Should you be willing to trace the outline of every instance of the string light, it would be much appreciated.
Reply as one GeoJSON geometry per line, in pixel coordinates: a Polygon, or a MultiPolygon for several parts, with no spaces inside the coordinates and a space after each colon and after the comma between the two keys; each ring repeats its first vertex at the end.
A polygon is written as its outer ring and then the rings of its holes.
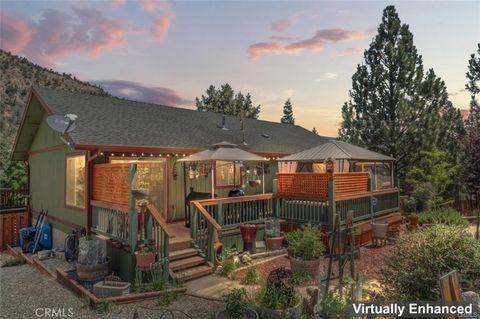
{"type": "Polygon", "coordinates": [[[142,158],[144,155],[144,153],[141,153],[142,158]]]}
{"type": "Polygon", "coordinates": [[[114,153],[111,153],[111,156],[114,156],[114,153]]]}
{"type": "Polygon", "coordinates": [[[153,157],[153,154],[151,152],[150,157],[153,157]]]}
{"type": "Polygon", "coordinates": [[[126,156],[124,155],[126,154],[122,153],[122,157],[126,156]]]}
{"type": "Polygon", "coordinates": [[[103,156],[105,154],[102,152],[100,152],[100,155],[103,156]]]}

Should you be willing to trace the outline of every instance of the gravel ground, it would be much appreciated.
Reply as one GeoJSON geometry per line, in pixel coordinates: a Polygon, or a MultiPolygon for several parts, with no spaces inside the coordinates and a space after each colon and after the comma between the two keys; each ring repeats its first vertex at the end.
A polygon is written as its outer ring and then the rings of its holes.
{"type": "MultiPolygon", "coordinates": [[[[36,313],[45,317],[45,309],[64,309],[67,318],[70,308],[73,314],[72,318],[127,318],[132,319],[136,308],[141,318],[160,318],[160,312],[140,308],[142,307],[159,308],[158,301],[154,299],[145,301],[121,305],[113,305],[108,313],[102,313],[87,306],[85,302],[55,280],[39,272],[27,264],[19,266],[0,268],[0,318],[37,318],[36,313]]],[[[173,310],[175,318],[211,318],[214,312],[222,307],[223,303],[185,295],[181,295],[167,308],[173,310]]],[[[1,252],[0,259],[0,264],[11,257],[1,252]]],[[[167,315],[163,318],[173,318],[167,315]]]]}

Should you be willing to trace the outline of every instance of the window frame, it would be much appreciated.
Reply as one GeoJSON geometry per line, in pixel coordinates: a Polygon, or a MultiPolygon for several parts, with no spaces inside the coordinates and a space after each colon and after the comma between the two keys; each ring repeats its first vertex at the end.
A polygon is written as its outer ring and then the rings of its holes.
{"type": "Polygon", "coordinates": [[[72,209],[80,211],[85,212],[87,211],[89,190],[88,175],[88,166],[87,153],[82,151],[73,152],[65,154],[64,165],[65,165],[64,170],[64,204],[65,208],[72,209]],[[84,174],[84,200],[83,207],[74,205],[68,203],[67,198],[68,189],[67,185],[68,181],[68,159],[72,157],[78,157],[83,155],[85,165],[84,174]]]}
{"type": "Polygon", "coordinates": [[[231,188],[236,186],[237,188],[241,188],[241,187],[243,183],[243,178],[241,172],[241,167],[238,165],[241,164],[234,161],[216,161],[214,162],[215,168],[214,187],[219,189],[226,188],[231,188]],[[217,180],[218,173],[217,166],[217,162],[225,162],[232,163],[236,166],[234,166],[234,171],[236,175],[237,171],[239,175],[239,180],[237,184],[235,184],[235,177],[235,175],[233,180],[234,182],[233,184],[218,185],[217,180]]]}

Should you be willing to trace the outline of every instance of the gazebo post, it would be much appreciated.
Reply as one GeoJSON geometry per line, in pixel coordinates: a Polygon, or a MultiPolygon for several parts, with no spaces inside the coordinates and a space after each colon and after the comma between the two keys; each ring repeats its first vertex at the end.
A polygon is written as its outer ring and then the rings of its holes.
{"type": "Polygon", "coordinates": [[[265,166],[263,161],[262,164],[262,193],[265,194],[265,166]]]}

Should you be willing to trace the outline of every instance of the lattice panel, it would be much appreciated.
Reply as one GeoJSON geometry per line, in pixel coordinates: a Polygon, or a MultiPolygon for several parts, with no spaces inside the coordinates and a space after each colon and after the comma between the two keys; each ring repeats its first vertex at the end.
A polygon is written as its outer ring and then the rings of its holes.
{"type": "Polygon", "coordinates": [[[368,190],[368,172],[349,172],[347,173],[335,173],[334,176],[335,184],[336,188],[335,193],[337,197],[356,195],[366,193],[368,190]]]}
{"type": "Polygon", "coordinates": [[[303,194],[314,195],[322,197],[326,197],[328,194],[328,174],[316,173],[280,173],[277,175],[278,181],[278,192],[285,194],[303,194]]]}
{"type": "Polygon", "coordinates": [[[126,163],[122,163],[118,164],[98,164],[94,165],[93,184],[93,199],[95,200],[126,205],[128,205],[128,196],[129,192],[128,190],[129,170],[130,164],[126,163]]]}

